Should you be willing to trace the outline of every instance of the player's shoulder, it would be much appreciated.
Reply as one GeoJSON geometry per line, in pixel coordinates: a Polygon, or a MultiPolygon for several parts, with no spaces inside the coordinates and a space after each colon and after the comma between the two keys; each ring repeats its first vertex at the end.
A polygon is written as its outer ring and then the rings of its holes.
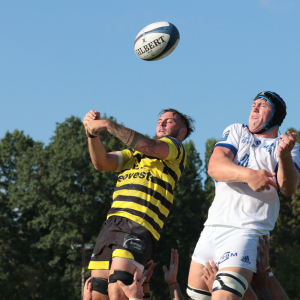
{"type": "Polygon", "coordinates": [[[241,135],[245,133],[251,134],[249,130],[247,125],[240,123],[235,123],[226,127],[220,140],[220,142],[223,141],[225,141],[229,135],[241,135]]]}
{"type": "Polygon", "coordinates": [[[184,147],[181,141],[174,137],[168,136],[164,137],[163,137],[159,139],[159,140],[169,143],[171,142],[172,143],[178,148],[184,148],[184,147]]]}

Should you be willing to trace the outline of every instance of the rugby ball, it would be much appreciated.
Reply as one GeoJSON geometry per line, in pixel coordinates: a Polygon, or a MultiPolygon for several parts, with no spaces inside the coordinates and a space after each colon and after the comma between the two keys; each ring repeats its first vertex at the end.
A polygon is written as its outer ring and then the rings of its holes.
{"type": "Polygon", "coordinates": [[[172,23],[162,21],[153,23],[147,26],[140,31],[136,37],[134,43],[134,50],[137,55],[142,59],[148,61],[154,61],[159,60],[167,56],[172,53],[177,46],[179,42],[180,37],[179,32],[176,27],[172,23]]]}

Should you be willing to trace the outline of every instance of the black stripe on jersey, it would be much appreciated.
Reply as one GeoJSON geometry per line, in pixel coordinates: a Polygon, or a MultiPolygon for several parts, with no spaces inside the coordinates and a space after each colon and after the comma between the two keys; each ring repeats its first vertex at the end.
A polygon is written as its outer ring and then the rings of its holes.
{"type": "Polygon", "coordinates": [[[136,216],[140,217],[145,220],[152,225],[153,228],[158,232],[160,232],[161,228],[153,219],[144,213],[135,210],[124,208],[111,208],[108,213],[108,214],[112,214],[120,211],[124,211],[136,216]]]}
{"type": "Polygon", "coordinates": [[[151,182],[152,182],[159,185],[160,186],[169,192],[173,195],[173,189],[171,185],[167,182],[156,177],[152,176],[151,178],[151,182]]]}
{"type": "Polygon", "coordinates": [[[179,166],[181,173],[182,174],[184,169],[184,165],[185,155],[185,151],[183,148],[183,155],[180,163],[179,166]]]}
{"type": "MultiPolygon", "coordinates": [[[[168,210],[172,205],[173,204],[169,201],[158,192],[153,190],[152,189],[142,185],[136,184],[127,184],[117,187],[115,187],[115,191],[124,190],[122,189],[129,190],[134,190],[138,191],[143,192],[160,201],[162,205],[166,207],[168,210]]],[[[147,206],[146,204],[145,206],[147,206]]]]}
{"type": "Polygon", "coordinates": [[[134,150],[132,148],[128,148],[128,150],[132,152],[133,154],[134,152],[134,150]]]}
{"type": "Polygon", "coordinates": [[[163,173],[170,175],[174,180],[176,184],[176,181],[177,183],[178,178],[177,174],[170,168],[166,165],[164,161],[162,161],[164,165],[163,173]]]}
{"type": "Polygon", "coordinates": [[[156,206],[147,201],[135,196],[130,196],[118,195],[114,200],[114,202],[117,201],[133,202],[134,203],[147,207],[152,211],[157,214],[158,217],[163,223],[166,217],[166,216],[160,212],[159,208],[156,206]]]}
{"type": "Polygon", "coordinates": [[[181,142],[177,139],[173,137],[168,136],[167,138],[169,138],[175,145],[178,151],[178,154],[176,158],[177,160],[180,156],[181,152],[181,148],[183,148],[183,146],[181,142]]]}

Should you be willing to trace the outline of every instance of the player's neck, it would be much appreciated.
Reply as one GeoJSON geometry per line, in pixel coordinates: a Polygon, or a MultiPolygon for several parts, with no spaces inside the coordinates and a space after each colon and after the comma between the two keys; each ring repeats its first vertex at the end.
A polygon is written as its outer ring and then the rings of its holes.
{"type": "Polygon", "coordinates": [[[261,138],[271,138],[273,139],[277,137],[278,135],[278,127],[276,127],[274,128],[269,131],[259,134],[254,134],[256,137],[261,138]]]}

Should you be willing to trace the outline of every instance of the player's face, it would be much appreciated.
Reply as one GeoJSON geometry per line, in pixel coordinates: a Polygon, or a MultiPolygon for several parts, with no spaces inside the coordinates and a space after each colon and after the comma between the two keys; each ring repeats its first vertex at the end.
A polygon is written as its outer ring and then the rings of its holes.
{"type": "Polygon", "coordinates": [[[161,138],[167,136],[169,136],[177,138],[178,134],[182,127],[182,122],[180,118],[176,113],[171,112],[167,112],[162,115],[158,121],[156,129],[156,138],[161,138]]]}
{"type": "Polygon", "coordinates": [[[253,103],[249,119],[249,127],[250,131],[254,133],[260,131],[272,115],[272,108],[269,102],[262,98],[256,99],[253,103]]]}

